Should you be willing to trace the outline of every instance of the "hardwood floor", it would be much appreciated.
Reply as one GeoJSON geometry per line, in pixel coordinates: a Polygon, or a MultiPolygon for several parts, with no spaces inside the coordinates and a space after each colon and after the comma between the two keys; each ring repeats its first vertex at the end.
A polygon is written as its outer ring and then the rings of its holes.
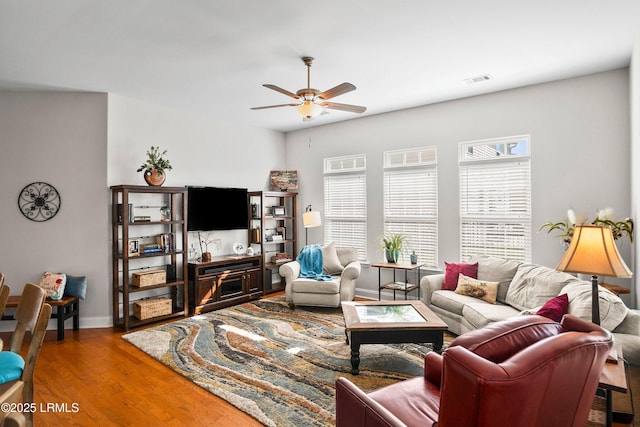
{"type": "MultiPolygon", "coordinates": [[[[34,415],[34,424],[41,426],[54,425],[77,426],[157,426],[213,425],[222,427],[261,426],[255,419],[184,378],[121,339],[122,332],[107,328],[103,329],[83,329],[79,331],[65,330],[65,341],[56,341],[56,331],[48,331],[36,367],[34,394],[37,411],[34,415]]],[[[11,335],[2,333],[0,337],[7,342],[11,335]]]]}

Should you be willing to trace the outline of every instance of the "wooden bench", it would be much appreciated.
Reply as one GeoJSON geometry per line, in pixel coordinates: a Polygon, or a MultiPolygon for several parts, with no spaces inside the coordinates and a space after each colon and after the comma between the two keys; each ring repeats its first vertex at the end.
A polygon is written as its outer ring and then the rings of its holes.
{"type": "MultiPolygon", "coordinates": [[[[73,317],[73,331],[79,331],[79,298],[71,296],[65,296],[60,300],[52,300],[47,298],[45,302],[51,305],[55,310],[50,317],[57,319],[57,340],[64,340],[64,322],[71,317],[73,317]]],[[[10,296],[6,305],[7,308],[17,308],[20,298],[19,294],[15,296],[10,296]]],[[[13,320],[13,315],[3,315],[1,320],[13,320]]]]}

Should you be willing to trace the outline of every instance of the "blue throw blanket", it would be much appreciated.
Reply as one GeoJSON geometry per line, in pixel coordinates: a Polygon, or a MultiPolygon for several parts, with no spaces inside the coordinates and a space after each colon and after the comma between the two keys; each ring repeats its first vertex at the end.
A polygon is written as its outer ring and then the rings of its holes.
{"type": "Polygon", "coordinates": [[[300,264],[300,272],[299,277],[306,278],[310,278],[321,281],[328,281],[333,280],[332,276],[328,275],[322,273],[323,269],[323,259],[321,246],[318,244],[303,247],[300,253],[297,257],[297,260],[300,264]]]}

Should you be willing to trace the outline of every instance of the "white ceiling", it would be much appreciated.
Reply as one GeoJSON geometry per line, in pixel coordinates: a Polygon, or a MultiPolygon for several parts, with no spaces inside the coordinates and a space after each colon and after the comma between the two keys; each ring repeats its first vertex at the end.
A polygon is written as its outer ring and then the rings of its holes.
{"type": "Polygon", "coordinates": [[[288,131],[363,116],[335,110],[304,124],[293,107],[254,111],[249,107],[289,103],[292,99],[260,85],[272,83],[293,92],[306,86],[306,70],[300,56],[316,57],[311,76],[312,87],[323,91],[345,81],[355,84],[358,90],[332,99],[336,102],[368,106],[367,115],[628,66],[633,45],[640,30],[640,0],[485,0],[481,2],[465,0],[269,0],[54,0],[0,0],[0,88],[23,89],[27,88],[108,92],[209,115],[215,118],[284,131],[288,131]],[[470,85],[463,80],[488,73],[492,80],[470,85]]]}

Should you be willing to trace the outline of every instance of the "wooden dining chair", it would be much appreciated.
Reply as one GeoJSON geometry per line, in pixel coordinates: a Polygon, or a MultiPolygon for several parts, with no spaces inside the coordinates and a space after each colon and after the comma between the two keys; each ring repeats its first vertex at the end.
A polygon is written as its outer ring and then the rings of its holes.
{"type": "Polygon", "coordinates": [[[46,292],[40,287],[34,284],[27,283],[24,288],[14,315],[16,321],[16,325],[7,349],[3,348],[2,350],[8,350],[16,353],[20,353],[26,331],[33,331],[39,316],[41,309],[46,297],[46,292]]]}
{"type": "Polygon", "coordinates": [[[22,394],[24,386],[24,382],[20,381],[16,381],[7,388],[0,392],[0,425],[4,427],[25,427],[27,424],[26,418],[23,413],[15,410],[19,407],[13,405],[22,401],[22,394]]]}
{"type": "Polygon", "coordinates": [[[3,314],[9,297],[10,290],[9,286],[1,282],[0,287],[0,318],[3,314]]]}
{"type": "MultiPolygon", "coordinates": [[[[7,303],[9,296],[10,290],[9,286],[1,282],[0,287],[0,317],[2,317],[4,313],[7,303]]],[[[0,339],[0,350],[2,350],[4,346],[3,341],[4,340],[0,339]]],[[[4,279],[4,275],[0,280],[1,281],[5,280],[4,279]]]]}
{"type": "MultiPolygon", "coordinates": [[[[24,383],[22,394],[23,403],[29,404],[34,402],[34,379],[35,365],[44,340],[52,309],[49,304],[44,303],[46,294],[39,286],[27,283],[24,288],[14,316],[17,322],[16,327],[10,341],[8,350],[0,352],[0,383],[10,383],[14,381],[20,381],[24,383]],[[31,338],[25,359],[21,355],[21,349],[26,331],[31,331],[31,338]]],[[[33,412],[25,412],[25,416],[28,426],[33,426],[33,412]]]]}

